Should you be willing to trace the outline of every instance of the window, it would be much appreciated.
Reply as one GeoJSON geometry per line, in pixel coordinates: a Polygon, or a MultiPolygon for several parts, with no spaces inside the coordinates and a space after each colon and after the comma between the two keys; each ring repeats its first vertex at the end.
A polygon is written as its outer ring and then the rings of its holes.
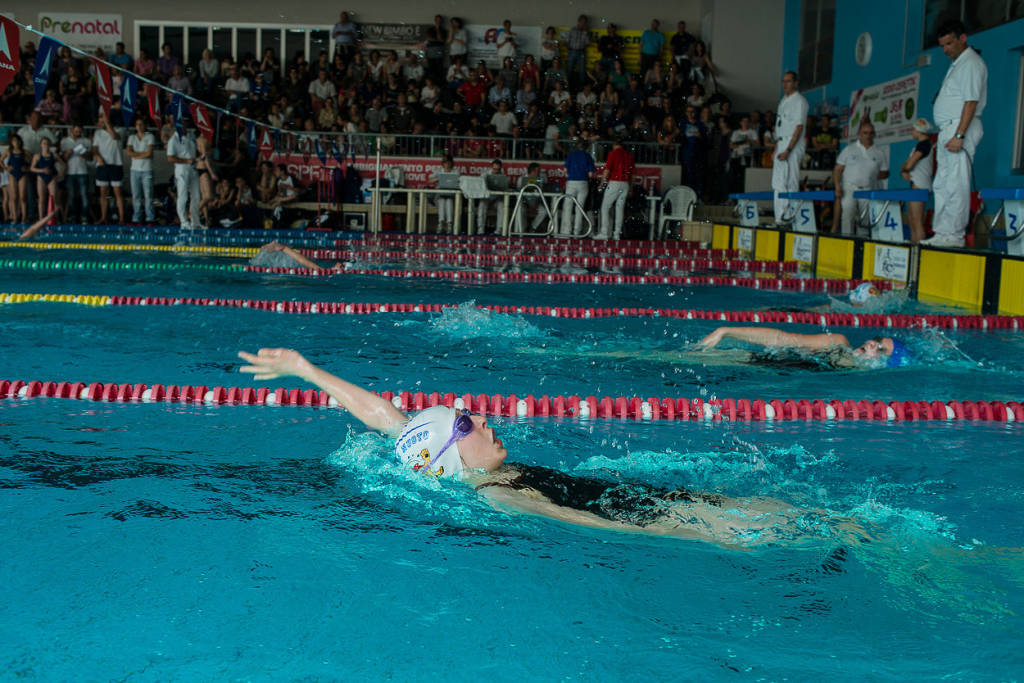
{"type": "Polygon", "coordinates": [[[322,25],[276,25],[235,22],[211,26],[202,22],[156,21],[139,20],[135,22],[135,50],[144,49],[154,59],[161,55],[161,42],[171,43],[173,54],[183,57],[187,65],[195,67],[205,49],[210,49],[218,61],[230,57],[239,62],[249,55],[259,59],[266,48],[272,49],[277,60],[294,59],[296,53],[301,53],[314,62],[320,50],[330,51],[330,27],[322,25]]]}
{"type": "Polygon", "coordinates": [[[835,0],[806,0],[802,9],[798,70],[801,90],[807,90],[831,82],[834,42],[835,0]]]}
{"type": "Polygon", "coordinates": [[[929,49],[937,44],[938,37],[937,32],[939,27],[948,20],[959,20],[963,22],[969,34],[995,27],[1024,17],[1024,4],[1018,0],[924,0],[924,28],[922,49],[929,49]]]}

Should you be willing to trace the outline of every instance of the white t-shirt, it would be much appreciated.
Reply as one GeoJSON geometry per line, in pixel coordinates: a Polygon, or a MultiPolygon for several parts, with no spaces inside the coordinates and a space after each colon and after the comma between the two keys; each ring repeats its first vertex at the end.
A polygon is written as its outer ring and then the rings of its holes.
{"type": "Polygon", "coordinates": [[[933,114],[936,125],[941,129],[960,119],[964,103],[968,101],[978,102],[974,117],[980,117],[987,103],[987,68],[983,60],[972,48],[968,47],[961,54],[949,67],[934,103],[933,114]]]}
{"type": "Polygon", "coordinates": [[[731,152],[732,158],[742,158],[751,153],[751,145],[758,145],[758,135],[756,130],[751,129],[745,130],[738,128],[731,133],[730,142],[737,145],[731,152]]]}
{"type": "MultiPolygon", "coordinates": [[[[168,141],[166,147],[166,152],[168,156],[174,156],[183,159],[190,159],[194,160],[196,156],[196,145],[194,140],[190,137],[186,137],[182,138],[177,132],[168,141]]],[[[186,177],[195,172],[194,168],[189,164],[182,164],[178,163],[174,165],[174,172],[176,176],[182,176],[186,177]]]]}
{"type": "Polygon", "coordinates": [[[290,175],[287,175],[283,178],[277,180],[277,190],[279,195],[283,197],[290,197],[295,196],[296,192],[294,182],[290,175]]]}
{"type": "Polygon", "coordinates": [[[247,95],[250,90],[250,84],[248,78],[241,76],[238,78],[228,78],[225,83],[224,87],[225,91],[229,92],[232,96],[247,95]]]}
{"type": "Polygon", "coordinates": [[[559,136],[559,129],[557,125],[553,124],[548,124],[545,129],[545,141],[543,151],[544,154],[550,156],[554,155],[556,151],[555,143],[559,136]]]}
{"type": "Polygon", "coordinates": [[[501,31],[497,39],[497,55],[499,62],[503,61],[505,57],[510,57],[514,62],[517,54],[516,47],[515,36],[504,31],[501,31]]]}
{"type": "Polygon", "coordinates": [[[797,127],[806,125],[808,110],[808,102],[798,91],[791,95],[782,97],[777,110],[775,130],[775,137],[778,142],[788,142],[793,135],[797,127]]]}
{"type": "Polygon", "coordinates": [[[550,102],[552,106],[556,108],[564,102],[571,102],[571,97],[568,91],[562,90],[563,91],[553,90],[550,95],[550,102]]]}
{"type": "MultiPolygon", "coordinates": [[[[151,147],[155,147],[155,138],[152,133],[146,132],[140,140],[137,133],[132,133],[128,140],[127,146],[131,148],[134,153],[144,153],[151,147]]],[[[152,157],[141,159],[132,157],[130,171],[152,172],[152,157]]]]}
{"type": "Polygon", "coordinates": [[[449,54],[452,56],[463,55],[467,54],[468,46],[468,36],[465,29],[459,29],[453,32],[453,39],[449,46],[449,54]]]}
{"type": "Polygon", "coordinates": [[[598,100],[597,95],[592,92],[588,94],[580,90],[576,97],[576,104],[581,109],[585,108],[589,104],[596,105],[598,100]]]}
{"type": "Polygon", "coordinates": [[[511,112],[497,112],[490,118],[490,124],[494,126],[497,133],[501,135],[510,135],[514,127],[517,123],[517,117],[511,112]]]}
{"type": "Polygon", "coordinates": [[[55,136],[49,128],[42,126],[35,130],[28,125],[23,125],[17,132],[22,141],[25,152],[29,156],[40,153],[40,140],[45,137],[49,139],[51,143],[55,141],[55,136]]]}
{"type": "Polygon", "coordinates": [[[324,100],[334,98],[337,94],[336,89],[333,82],[326,80],[322,82],[318,79],[314,79],[310,84],[308,89],[308,93],[320,99],[324,100]]]}
{"type": "MultiPolygon", "coordinates": [[[[123,165],[123,154],[119,138],[114,138],[105,129],[98,129],[93,136],[92,146],[98,150],[98,154],[106,164],[114,166],[123,165]]],[[[114,132],[120,132],[118,128],[114,132]]]]}
{"type": "Polygon", "coordinates": [[[844,166],[842,181],[844,187],[855,187],[869,189],[875,189],[879,186],[878,173],[888,171],[888,162],[886,156],[880,147],[876,145],[866,148],[858,140],[846,146],[840,153],[836,163],[844,166]]]}
{"type": "Polygon", "coordinates": [[[62,154],[70,149],[73,153],[67,159],[67,175],[86,175],[88,172],[87,162],[82,154],[74,151],[78,147],[84,148],[84,152],[88,152],[91,148],[91,143],[88,138],[82,137],[75,139],[69,135],[61,140],[60,148],[62,154]]]}

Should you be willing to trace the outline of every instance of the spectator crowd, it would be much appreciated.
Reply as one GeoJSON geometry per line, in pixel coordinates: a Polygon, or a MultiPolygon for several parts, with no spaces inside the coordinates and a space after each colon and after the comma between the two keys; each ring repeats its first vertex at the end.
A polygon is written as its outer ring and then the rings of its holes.
{"type": "MultiPolygon", "coordinates": [[[[548,26],[538,55],[523,54],[508,19],[498,37],[498,68],[468,61],[468,38],[462,19],[436,16],[423,44],[405,52],[362,48],[358,26],[343,11],[332,31],[335,54],[290,55],[283,67],[274,51],[217,59],[207,49],[196,64],[185,64],[167,43],[156,58],[142,50],[132,57],[120,43],[112,55],[96,55],[121,68],[165,85],[163,113],[173,90],[297,135],[283,136],[295,152],[311,156],[305,132],[332,136],[348,154],[369,154],[379,138],[386,153],[449,155],[458,158],[498,158],[512,154],[521,159],[563,160],[582,142],[607,153],[614,141],[623,142],[640,162],[681,165],[682,181],[708,202],[723,202],[729,192],[742,189],[744,167],[771,164],[772,111],[734,114],[728,96],[717,88],[716,69],[705,46],[679,22],[667,42],[656,19],[640,38],[641,70],[628,72],[623,59],[624,41],[613,23],[595,44],[599,58],[588,64],[584,56],[594,39],[584,15],[564,37],[548,26]],[[428,148],[427,136],[441,136],[444,145],[428,148]]],[[[141,96],[133,131],[119,129],[122,73],[112,68],[113,106],[109,118],[100,112],[94,65],[63,46],[55,56],[45,97],[36,105],[33,84],[35,46],[28,42],[22,52],[22,69],[0,98],[0,146],[4,146],[4,219],[25,222],[46,214],[52,195],[62,219],[109,222],[114,213],[122,223],[176,219],[173,180],[153,177],[152,151],[166,147],[176,130],[171,116],[165,113],[156,128],[141,96]],[[132,215],[128,216],[122,186],[130,187],[132,215]],[[95,193],[87,180],[94,165],[95,193]]],[[[299,196],[288,170],[252,160],[243,119],[219,115],[214,141],[188,161],[198,172],[202,224],[234,225],[260,220],[255,201],[279,205],[299,196]]],[[[836,155],[839,133],[825,120],[810,139],[815,154],[836,155]]]]}

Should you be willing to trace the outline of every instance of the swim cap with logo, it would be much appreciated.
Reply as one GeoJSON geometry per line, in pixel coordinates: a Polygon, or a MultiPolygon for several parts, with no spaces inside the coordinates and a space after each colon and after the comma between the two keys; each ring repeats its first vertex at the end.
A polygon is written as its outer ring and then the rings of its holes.
{"type": "Polygon", "coordinates": [[[878,291],[871,282],[864,282],[859,285],[849,293],[849,300],[853,303],[864,304],[873,296],[877,295],[878,291]]]}
{"type": "Polygon", "coordinates": [[[435,406],[422,411],[411,418],[402,429],[395,446],[396,453],[401,460],[415,471],[434,476],[456,476],[462,471],[463,465],[456,440],[452,440],[455,420],[459,413],[455,409],[442,406],[435,406]]]}

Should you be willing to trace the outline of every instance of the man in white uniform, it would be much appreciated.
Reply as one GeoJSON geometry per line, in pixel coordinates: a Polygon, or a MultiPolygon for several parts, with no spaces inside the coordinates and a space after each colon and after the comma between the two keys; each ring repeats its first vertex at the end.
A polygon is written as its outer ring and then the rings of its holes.
{"type": "Polygon", "coordinates": [[[184,136],[177,132],[168,140],[166,148],[167,159],[169,163],[174,164],[175,187],[177,195],[176,207],[180,223],[182,229],[191,229],[199,226],[200,185],[198,173],[194,166],[196,155],[196,144],[193,138],[189,135],[186,127],[184,136]]]}
{"type": "Polygon", "coordinates": [[[772,189],[776,194],[774,202],[774,212],[775,222],[780,224],[793,218],[787,214],[789,201],[778,197],[778,192],[793,192],[799,189],[799,172],[806,145],[804,135],[804,131],[808,110],[808,102],[798,91],[798,78],[796,72],[788,71],[782,77],[783,96],[778,106],[774,134],[776,142],[775,157],[772,172],[772,189]]]}
{"type": "Polygon", "coordinates": [[[933,184],[935,202],[933,224],[935,235],[921,243],[933,246],[962,247],[969,217],[972,168],[976,150],[983,134],[980,117],[987,102],[987,67],[979,55],[968,44],[964,25],[958,21],[951,21],[940,27],[938,41],[944,52],[952,61],[934,102],[934,121],[939,131],[937,145],[937,169],[933,184]]]}
{"type": "Polygon", "coordinates": [[[858,139],[848,145],[838,156],[833,175],[839,223],[833,222],[833,234],[841,223],[843,235],[855,235],[858,219],[866,209],[868,201],[854,198],[854,192],[881,188],[880,181],[885,180],[889,175],[888,161],[881,149],[874,145],[875,129],[872,123],[866,119],[861,121],[858,132],[858,139]]]}

